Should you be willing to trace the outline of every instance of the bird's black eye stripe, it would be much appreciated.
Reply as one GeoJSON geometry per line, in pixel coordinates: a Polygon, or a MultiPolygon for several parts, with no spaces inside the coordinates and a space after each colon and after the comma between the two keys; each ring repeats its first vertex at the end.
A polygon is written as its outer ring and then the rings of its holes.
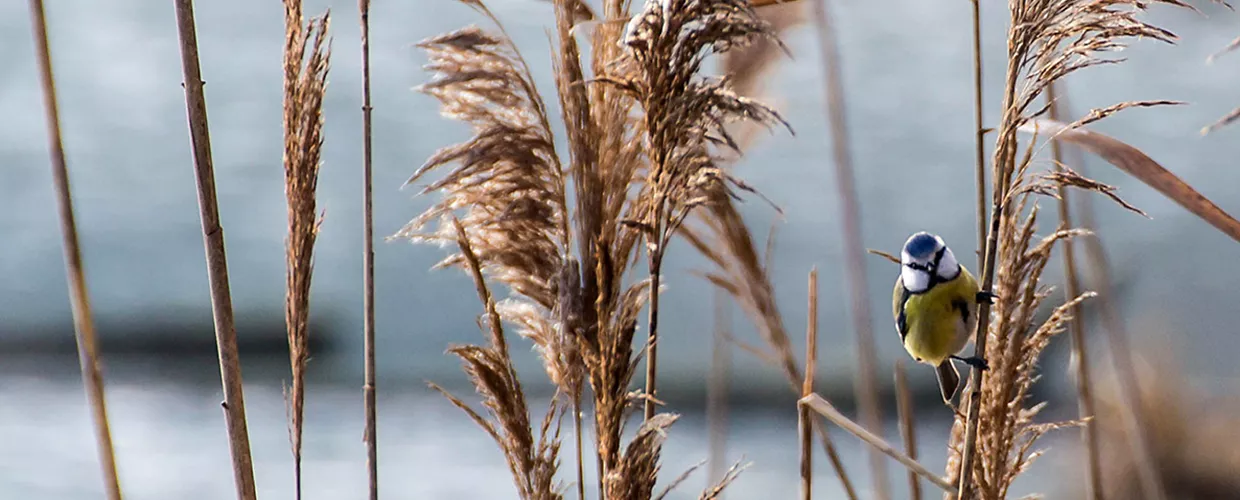
{"type": "Polygon", "coordinates": [[[936,253],[933,263],[932,267],[937,269],[945,253],[947,247],[943,246],[945,247],[939,249],[936,253]]]}
{"type": "Polygon", "coordinates": [[[925,265],[917,263],[908,263],[904,265],[912,269],[917,270],[928,272],[931,270],[930,266],[925,265]]]}

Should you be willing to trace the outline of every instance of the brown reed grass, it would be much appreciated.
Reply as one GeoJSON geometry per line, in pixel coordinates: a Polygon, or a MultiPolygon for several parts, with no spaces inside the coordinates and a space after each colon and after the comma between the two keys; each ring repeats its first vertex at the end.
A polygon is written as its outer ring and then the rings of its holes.
{"type": "Polygon", "coordinates": [[[120,500],[122,496],[117,471],[104,391],[99,351],[85,278],[60,127],[59,113],[47,31],[46,16],[42,0],[30,0],[29,6],[46,117],[53,185],[56,193],[69,295],[74,320],[75,336],[82,379],[91,410],[97,449],[106,495],[109,500],[120,500]]]}
{"type": "MultiPolygon", "coordinates": [[[[428,39],[418,45],[430,53],[428,68],[436,75],[419,89],[442,101],[444,115],[472,124],[475,134],[469,141],[440,150],[409,180],[412,184],[435,170],[452,169],[422,191],[441,193],[441,199],[397,234],[417,242],[455,242],[463,250],[446,258],[438,267],[473,262],[478,283],[484,275],[507,287],[514,296],[495,304],[492,324],[511,323],[538,348],[549,379],[558,387],[555,407],[574,406],[574,429],[580,441],[580,403],[587,381],[593,398],[595,443],[600,495],[613,498],[651,499],[664,435],[676,417],[655,414],[626,446],[620,440],[633,403],[656,404],[653,376],[648,394],[629,392],[640,356],[632,344],[641,310],[658,291],[652,279],[626,283],[624,278],[641,238],[663,247],[690,212],[712,199],[707,194],[744,186],[715,167],[707,147],[733,144],[722,125],[740,119],[779,121],[773,110],[731,93],[725,81],[698,77],[704,57],[766,34],[768,28],[737,0],[675,1],[669,16],[654,2],[627,27],[618,23],[598,23],[591,34],[589,80],[572,27],[595,16],[592,10],[570,0],[554,2],[558,45],[553,58],[557,94],[568,137],[568,162],[556,152],[548,113],[526,62],[492,13],[478,0],[463,0],[497,26],[498,34],[472,27],[428,39]],[[674,70],[665,75],[652,71],[651,57],[667,62],[674,70]],[[661,174],[652,175],[651,158],[659,158],[661,174]],[[650,231],[655,219],[662,221],[664,231],[650,231]],[[424,228],[438,220],[440,229],[428,232],[424,228]]],[[[486,387],[478,361],[469,361],[476,387],[488,405],[520,389],[514,371],[502,388],[486,387]]],[[[512,369],[498,326],[487,349],[500,352],[487,361],[487,373],[512,369]]],[[[629,14],[625,0],[606,0],[601,7],[605,19],[622,19],[629,14]]],[[[519,456],[529,440],[499,443],[508,456],[519,456]]],[[[508,435],[517,434],[520,421],[495,416],[508,435]]],[[[706,495],[712,497],[736,476],[730,471],[706,495]]],[[[578,496],[584,496],[582,456],[578,450],[578,496]]],[[[523,467],[512,468],[519,485],[531,483],[523,467]]],[[[544,494],[542,489],[518,487],[524,498],[544,494]]],[[[515,401],[503,405],[512,416],[525,412],[515,401]]],[[[651,332],[657,329],[657,306],[652,304],[651,332]]],[[[559,417],[541,427],[555,426],[557,452],[559,417]]],[[[555,453],[539,454],[554,464],[555,453]]]]}
{"type": "MultiPolygon", "coordinates": [[[[846,115],[845,96],[839,51],[827,0],[814,1],[820,52],[825,75],[824,98],[830,131],[830,140],[839,198],[844,258],[841,263],[846,278],[856,345],[857,361],[857,376],[854,380],[854,393],[859,405],[861,421],[873,432],[883,434],[881,408],[878,401],[877,372],[877,352],[875,346],[865,268],[860,212],[846,115]]],[[[876,450],[870,449],[870,474],[875,498],[884,500],[890,497],[885,458],[876,450]]]]}
{"type": "Polygon", "coordinates": [[[671,0],[667,2],[648,1],[643,10],[627,24],[622,39],[636,71],[628,79],[610,78],[605,80],[633,94],[643,109],[650,167],[645,185],[652,199],[647,212],[637,223],[645,237],[651,288],[648,328],[645,419],[653,417],[657,387],[657,360],[659,299],[662,264],[667,244],[691,211],[707,201],[706,193],[710,186],[728,182],[731,178],[715,165],[706,148],[711,145],[724,146],[737,151],[739,147],[723,125],[727,122],[745,119],[768,125],[783,122],[777,113],[767,106],[734,93],[724,79],[712,80],[698,78],[701,66],[708,54],[725,52],[733,46],[742,46],[761,38],[777,40],[768,24],[760,20],[745,0],[671,0]]]}
{"type": "MultiPolygon", "coordinates": [[[[991,304],[981,304],[975,346],[977,356],[989,359],[992,375],[984,378],[982,371],[973,371],[966,421],[958,417],[953,430],[949,468],[959,482],[959,498],[971,498],[975,491],[984,498],[1003,498],[1012,481],[1035,455],[1028,454],[1034,440],[1056,425],[1031,423],[1039,405],[1026,409],[1022,403],[1033,380],[1037,356],[1070,315],[1067,309],[1085,296],[1072,298],[1039,327],[1033,328],[1033,310],[1047,295],[1039,290],[1039,279],[1053,244],[1078,232],[1063,227],[1035,245],[1033,239],[1037,213],[1036,202],[1026,217],[1024,211],[1032,195],[1040,190],[1027,176],[1033,151],[1030,147],[1019,161],[1017,131],[1047,109],[1035,107],[1036,101],[1056,80],[1087,67],[1119,61],[1097,57],[1100,53],[1121,48],[1126,38],[1149,38],[1170,43],[1175,35],[1136,19],[1143,4],[1121,0],[1012,0],[1010,4],[1011,26],[1008,31],[1008,65],[993,168],[993,206],[982,275],[983,291],[997,284],[996,324],[991,328],[991,304]]],[[[1043,176],[1043,180],[1055,186],[1069,184],[1087,189],[1104,190],[1097,182],[1081,180],[1074,182],[1043,176]]],[[[1154,2],[1182,6],[1177,0],[1154,2]]]]}
{"type": "Polygon", "coordinates": [[[288,235],[286,239],[286,291],[285,314],[292,379],[291,388],[287,396],[290,440],[293,455],[296,498],[301,498],[302,439],[304,426],[305,374],[308,358],[310,289],[313,269],[313,248],[322,221],[316,211],[316,190],[321,159],[323,118],[322,109],[330,63],[330,42],[325,38],[330,22],[330,12],[303,25],[301,0],[285,0],[285,29],[283,99],[283,110],[285,191],[288,208],[288,235]]]}
{"type": "Polygon", "coordinates": [[[362,107],[363,123],[363,281],[363,335],[364,377],[363,388],[364,410],[364,439],[367,449],[367,464],[369,500],[378,500],[376,369],[375,334],[375,310],[374,259],[372,138],[369,42],[369,22],[370,0],[359,0],[360,28],[363,83],[363,103],[362,107]]]}
{"type": "Polygon", "coordinates": [[[228,280],[226,256],[216,194],[206,110],[194,22],[192,0],[175,0],[175,6],[182,61],[188,118],[205,251],[224,399],[222,403],[229,442],[237,495],[240,500],[252,500],[256,498],[252,461],[245,414],[241,372],[234,317],[228,280]]]}

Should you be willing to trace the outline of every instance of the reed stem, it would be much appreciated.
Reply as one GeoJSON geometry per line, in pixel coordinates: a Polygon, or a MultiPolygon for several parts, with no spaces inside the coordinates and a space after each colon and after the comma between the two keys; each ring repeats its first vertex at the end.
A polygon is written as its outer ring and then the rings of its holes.
{"type": "MultiPolygon", "coordinates": [[[[838,193],[840,198],[845,259],[843,263],[848,286],[858,359],[858,376],[853,387],[860,406],[861,421],[872,431],[882,433],[882,422],[876,377],[877,355],[873,335],[864,260],[865,250],[862,240],[860,205],[856,191],[856,185],[844,103],[844,91],[842,79],[842,64],[829,11],[828,0],[819,0],[815,3],[821,56],[824,70],[826,113],[828,117],[838,193]]],[[[871,449],[870,463],[875,499],[889,499],[885,459],[879,452],[871,449]]]]}
{"type": "Polygon", "coordinates": [[[237,495],[240,500],[255,500],[256,496],[251,455],[245,416],[241,369],[228,278],[223,232],[219,216],[210,146],[209,132],[194,22],[192,0],[174,0],[177,19],[184,78],[183,86],[186,92],[187,114],[191,138],[207,267],[224,398],[222,404],[230,447],[237,495]]]}
{"type": "Polygon", "coordinates": [[[977,270],[983,267],[982,254],[987,236],[987,227],[985,222],[987,218],[985,179],[985,154],[984,137],[986,132],[983,123],[983,97],[982,72],[980,22],[980,0],[971,0],[972,12],[973,71],[975,138],[975,172],[977,196],[976,201],[977,225],[978,236],[977,243],[977,270]]]}
{"type": "Polygon", "coordinates": [[[108,500],[120,500],[122,496],[117,471],[104,391],[97,341],[85,278],[60,127],[58,107],[48,39],[45,10],[42,0],[30,0],[29,5],[46,116],[51,168],[60,222],[65,267],[74,322],[76,343],[83,383],[92,412],[97,451],[103,475],[105,489],[108,500]]]}
{"type": "MultiPolygon", "coordinates": [[[[897,359],[894,378],[897,397],[897,410],[899,414],[900,430],[906,452],[911,459],[916,460],[918,454],[917,450],[914,408],[911,392],[908,387],[904,363],[897,359]]],[[[909,493],[910,500],[921,500],[922,496],[918,475],[912,470],[908,471],[909,493]]]]}
{"type": "MultiPolygon", "coordinates": [[[[810,396],[814,392],[813,383],[815,375],[817,358],[818,296],[817,270],[815,266],[809,273],[808,280],[808,297],[806,362],[802,387],[802,398],[810,396]]],[[[812,436],[809,428],[812,422],[808,406],[798,405],[798,424],[800,445],[801,500],[810,500],[812,496],[812,436]]]]}
{"type": "MultiPolygon", "coordinates": [[[[1101,487],[1101,472],[1095,404],[1083,316],[1078,313],[1079,305],[1070,311],[1072,318],[1068,325],[1072,343],[1073,354],[1076,359],[1076,375],[1079,417],[1082,423],[1082,442],[1087,452],[1088,472],[1086,485],[1087,499],[1102,500],[1104,496],[1101,487]]],[[[1063,243],[1063,259],[1066,297],[1070,300],[1081,294],[1080,282],[1076,271],[1074,242],[1069,240],[1063,243]]],[[[1058,186],[1060,227],[1066,230],[1073,227],[1069,194],[1065,186],[1058,186]]],[[[1060,103],[1056,94],[1057,84],[1053,82],[1047,87],[1048,113],[1052,120],[1061,121],[1060,103]]],[[[1058,141],[1051,141],[1051,148],[1056,170],[1063,171],[1065,162],[1062,147],[1058,141]]]]}
{"type": "Polygon", "coordinates": [[[660,295],[661,266],[665,239],[662,234],[664,205],[663,198],[660,194],[660,201],[656,215],[658,221],[655,234],[659,241],[653,250],[650,260],[650,271],[651,283],[648,325],[649,329],[646,348],[647,364],[644,409],[644,419],[648,420],[654,416],[657,385],[657,354],[659,302],[660,295]]]}
{"type": "Polygon", "coordinates": [[[714,306],[715,329],[712,338],[712,359],[708,380],[706,409],[708,440],[708,454],[709,460],[707,484],[718,484],[723,478],[729,466],[725,463],[727,432],[729,373],[731,369],[731,358],[726,339],[731,338],[731,313],[727,307],[728,301],[727,293],[716,287],[714,306]]]}
{"type": "Polygon", "coordinates": [[[377,447],[376,367],[375,334],[375,303],[373,228],[373,202],[372,137],[369,42],[369,20],[370,0],[359,0],[363,82],[363,221],[364,315],[363,319],[364,369],[364,382],[363,389],[365,422],[364,439],[367,449],[367,460],[369,500],[378,500],[377,447]]]}
{"type": "Polygon", "coordinates": [[[818,394],[811,394],[798,401],[799,406],[809,408],[857,437],[882,453],[896,460],[913,472],[933,483],[947,493],[953,495],[957,493],[956,487],[947,480],[935,474],[879,437],[870,432],[862,426],[846,417],[818,394]]]}

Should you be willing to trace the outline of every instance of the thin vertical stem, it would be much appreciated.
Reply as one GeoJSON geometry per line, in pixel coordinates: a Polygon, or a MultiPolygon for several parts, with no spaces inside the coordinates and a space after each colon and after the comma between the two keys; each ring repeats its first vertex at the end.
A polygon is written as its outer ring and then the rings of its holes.
{"type": "Polygon", "coordinates": [[[655,233],[660,241],[652,252],[650,264],[651,288],[648,325],[649,329],[646,349],[647,363],[644,410],[644,417],[646,421],[654,416],[657,385],[657,359],[658,323],[662,253],[664,248],[664,239],[662,235],[664,204],[661,195],[656,214],[659,222],[655,233]]]}
{"type": "Polygon", "coordinates": [[[987,228],[986,223],[987,217],[985,179],[985,147],[983,142],[985,133],[983,122],[983,97],[982,72],[980,22],[980,9],[979,0],[971,0],[972,12],[973,72],[974,102],[975,134],[975,171],[977,195],[976,200],[977,228],[978,235],[977,242],[977,269],[982,269],[982,254],[987,236],[987,228]]]}
{"type": "MultiPolygon", "coordinates": [[[[840,197],[845,258],[843,262],[848,285],[858,358],[858,375],[854,388],[860,407],[861,421],[872,431],[881,434],[883,430],[876,377],[877,357],[872,328],[864,261],[865,249],[862,240],[860,205],[856,192],[853,164],[847,125],[841,63],[837,42],[828,9],[827,0],[819,0],[815,2],[822,62],[825,73],[825,91],[826,113],[829,119],[838,193],[840,197]]],[[[871,448],[869,455],[875,498],[885,499],[890,497],[886,474],[886,460],[880,452],[871,448]]]]}
{"type": "MultiPolygon", "coordinates": [[[[897,360],[894,378],[897,397],[897,410],[899,414],[901,436],[904,442],[905,450],[910,459],[916,460],[918,455],[917,451],[914,409],[911,392],[907,385],[905,367],[903,361],[897,360]]],[[[909,491],[909,500],[921,500],[921,491],[919,479],[916,473],[910,469],[908,473],[909,491]]]]}
{"type": "Polygon", "coordinates": [[[85,279],[60,128],[59,115],[46,24],[46,18],[42,0],[30,0],[29,5],[45,108],[52,175],[57,198],[66,273],[75,329],[78,354],[83,383],[91,409],[96,438],[97,453],[101,465],[107,498],[117,500],[122,498],[117,472],[108,418],[96,336],[85,279]]]}
{"type": "Polygon", "coordinates": [[[364,383],[363,388],[365,423],[364,438],[367,448],[367,459],[369,500],[378,500],[377,447],[377,413],[376,400],[375,303],[373,230],[372,159],[372,147],[369,40],[369,18],[370,0],[359,0],[363,82],[363,219],[364,317],[363,333],[364,355],[364,383]]]}
{"type": "MultiPolygon", "coordinates": [[[[813,383],[816,369],[817,351],[818,307],[817,284],[817,271],[816,267],[809,272],[808,281],[808,297],[806,362],[802,387],[802,398],[807,397],[813,393],[813,383]]],[[[802,500],[810,500],[812,496],[812,436],[809,428],[812,422],[809,407],[798,404],[798,425],[800,441],[800,456],[801,496],[802,500]]]]}
{"type": "Polygon", "coordinates": [[[727,293],[717,287],[714,298],[714,310],[715,326],[712,338],[712,359],[707,385],[707,396],[706,411],[708,434],[708,454],[709,460],[707,484],[718,484],[723,477],[728,466],[725,461],[727,430],[729,372],[731,368],[731,358],[726,339],[731,337],[731,313],[727,307],[728,301],[727,293]]]}
{"type": "MultiPolygon", "coordinates": [[[[1076,375],[1079,417],[1082,422],[1082,441],[1087,453],[1088,468],[1087,483],[1087,499],[1102,500],[1104,496],[1101,487],[1101,473],[1097,425],[1091,375],[1083,319],[1077,306],[1071,312],[1072,318],[1068,326],[1071,336],[1073,353],[1076,360],[1076,375]]],[[[1070,300],[1082,292],[1076,269],[1074,240],[1067,240],[1063,246],[1063,258],[1066,297],[1070,300]]],[[[1061,184],[1058,189],[1060,220],[1060,227],[1066,229],[1073,227],[1068,189],[1061,184]]],[[[1047,89],[1047,98],[1049,106],[1049,115],[1052,120],[1060,121],[1060,103],[1056,96],[1057,85],[1052,82],[1047,89]]],[[[1056,170],[1062,171],[1064,163],[1063,151],[1059,141],[1051,141],[1051,148],[1056,170]]]]}
{"type": "MultiPolygon", "coordinates": [[[[995,153],[994,164],[993,204],[981,270],[981,291],[989,292],[993,289],[998,243],[998,234],[1003,216],[1007,208],[1004,203],[1010,189],[1011,177],[1015,169],[1015,158],[1017,145],[1015,128],[1007,127],[1001,131],[995,153]]],[[[973,487],[972,475],[976,458],[977,437],[980,414],[982,384],[986,370],[971,370],[965,437],[961,458],[957,499],[962,500],[971,498],[973,487]]],[[[985,300],[979,305],[974,341],[975,347],[974,356],[985,358],[990,321],[991,303],[985,300]]],[[[1015,122],[1007,115],[1017,112],[1012,105],[1016,98],[1016,87],[1020,69],[1010,64],[1006,71],[1003,101],[1004,116],[1003,123],[1008,124],[1015,122]]],[[[984,190],[984,179],[978,177],[978,190],[984,190]]],[[[980,61],[980,53],[974,56],[980,61]]]]}
{"type": "Polygon", "coordinates": [[[241,370],[228,278],[223,232],[219,217],[213,169],[210,150],[209,132],[194,22],[192,0],[174,0],[180,40],[187,108],[205,249],[224,399],[222,404],[230,446],[238,498],[242,500],[254,500],[256,496],[251,455],[245,416],[241,370]]]}

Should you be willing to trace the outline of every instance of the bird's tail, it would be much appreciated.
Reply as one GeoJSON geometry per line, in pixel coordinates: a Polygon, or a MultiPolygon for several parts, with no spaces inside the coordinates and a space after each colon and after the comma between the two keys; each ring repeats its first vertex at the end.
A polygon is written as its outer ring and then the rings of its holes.
{"type": "Polygon", "coordinates": [[[958,389],[960,381],[959,374],[950,359],[944,359],[936,368],[936,372],[941,391],[942,396],[945,402],[950,405],[958,389]]]}

